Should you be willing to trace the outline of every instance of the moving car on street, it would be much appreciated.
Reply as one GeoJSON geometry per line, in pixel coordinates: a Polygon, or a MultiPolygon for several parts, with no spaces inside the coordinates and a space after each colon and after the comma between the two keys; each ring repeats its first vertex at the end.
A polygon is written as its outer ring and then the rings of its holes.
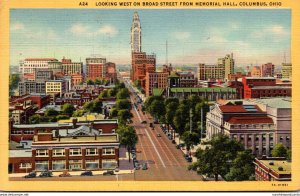
{"type": "Polygon", "coordinates": [[[41,172],[42,173],[38,176],[41,177],[52,177],[53,175],[51,171],[45,171],[41,172]]]}
{"type": "Polygon", "coordinates": [[[85,171],[81,173],[81,176],[93,176],[93,175],[92,171],[85,171]]]}

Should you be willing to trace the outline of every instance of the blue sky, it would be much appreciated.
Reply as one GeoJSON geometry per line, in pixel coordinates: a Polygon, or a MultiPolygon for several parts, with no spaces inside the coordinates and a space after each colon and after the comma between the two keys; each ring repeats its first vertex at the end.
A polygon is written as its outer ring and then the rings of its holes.
{"type": "Polygon", "coordinates": [[[179,10],[174,9],[164,10],[145,9],[141,10],[124,9],[120,10],[112,9],[11,9],[10,14],[10,55],[11,65],[16,65],[20,59],[31,57],[53,57],[60,59],[64,56],[75,61],[84,60],[92,54],[98,54],[117,64],[130,64],[130,30],[134,11],[138,11],[140,17],[142,29],[142,50],[148,53],[155,53],[157,57],[157,64],[166,63],[166,40],[168,40],[168,57],[169,63],[185,65],[203,63],[209,64],[216,63],[218,58],[233,52],[237,65],[261,64],[271,62],[278,65],[282,63],[285,55],[290,62],[291,13],[289,9],[202,9],[179,10]]]}

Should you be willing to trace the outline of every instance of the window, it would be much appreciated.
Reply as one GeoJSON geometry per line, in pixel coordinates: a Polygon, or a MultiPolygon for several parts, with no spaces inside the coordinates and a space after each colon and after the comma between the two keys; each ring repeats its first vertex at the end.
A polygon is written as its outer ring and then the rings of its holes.
{"type": "Polygon", "coordinates": [[[280,141],[284,140],[283,139],[283,136],[280,136],[280,141]]]}
{"type": "Polygon", "coordinates": [[[82,166],[82,160],[69,160],[69,170],[81,170],[82,166]]]}
{"type": "Polygon", "coordinates": [[[290,139],[289,135],[288,137],[287,135],[286,140],[289,141],[290,139]]]}
{"type": "Polygon", "coordinates": [[[20,130],[14,130],[13,129],[12,134],[22,134],[22,131],[20,130]]]}
{"type": "Polygon", "coordinates": [[[34,134],[34,131],[32,130],[24,130],[24,134],[34,134]]]}
{"type": "Polygon", "coordinates": [[[22,169],[32,168],[32,164],[30,163],[20,163],[19,168],[22,169]]]}
{"type": "Polygon", "coordinates": [[[36,157],[47,157],[48,155],[48,150],[36,150],[36,157]]]}
{"type": "Polygon", "coordinates": [[[88,148],[90,149],[86,149],[86,155],[98,155],[98,153],[97,149],[93,148],[88,148]]]}
{"type": "Polygon", "coordinates": [[[52,161],[52,166],[53,170],[65,170],[66,168],[66,161],[64,160],[54,160],[56,161],[52,161]]]}
{"type": "Polygon", "coordinates": [[[71,156],[80,156],[81,154],[81,149],[70,149],[69,154],[71,156]]]}
{"type": "Polygon", "coordinates": [[[42,171],[50,169],[48,167],[48,163],[49,165],[48,161],[36,161],[35,164],[35,170],[38,171],[42,171]]]}
{"type": "Polygon", "coordinates": [[[103,159],[102,162],[102,169],[115,169],[117,166],[117,161],[114,159],[103,159]]]}
{"type": "Polygon", "coordinates": [[[114,155],[115,153],[115,149],[113,148],[104,148],[102,152],[103,155],[114,155]]]}
{"type": "Polygon", "coordinates": [[[54,156],[64,156],[65,154],[65,150],[63,149],[53,149],[52,154],[54,156]]]}
{"type": "Polygon", "coordinates": [[[87,160],[85,161],[86,167],[86,169],[92,169],[90,170],[97,169],[99,168],[99,160],[87,160]]]}

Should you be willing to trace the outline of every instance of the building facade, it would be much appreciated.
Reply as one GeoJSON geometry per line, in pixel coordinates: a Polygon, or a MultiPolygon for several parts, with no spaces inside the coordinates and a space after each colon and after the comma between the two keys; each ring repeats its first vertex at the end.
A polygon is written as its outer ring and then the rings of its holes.
{"type": "Polygon", "coordinates": [[[35,71],[35,69],[43,68],[48,69],[49,67],[49,62],[58,62],[58,60],[54,58],[26,58],[25,60],[20,62],[19,68],[19,72],[23,75],[27,73],[34,73],[35,71]]]}
{"type": "Polygon", "coordinates": [[[282,78],[286,78],[291,79],[292,77],[292,64],[290,63],[282,63],[282,78]]]}
{"type": "Polygon", "coordinates": [[[146,84],[145,83],[146,78],[146,73],[149,72],[155,72],[156,68],[156,57],[154,54],[150,55],[148,55],[144,52],[139,52],[141,53],[132,53],[132,70],[131,79],[132,81],[139,80],[141,81],[141,84],[144,89],[145,89],[146,84]]]}
{"type": "Polygon", "coordinates": [[[243,77],[242,81],[244,88],[244,98],[247,99],[251,98],[272,97],[290,97],[292,92],[292,90],[291,86],[287,85],[288,86],[282,85],[277,85],[276,82],[276,78],[272,77],[243,77]]]}
{"type": "Polygon", "coordinates": [[[291,181],[291,162],[286,160],[282,158],[270,157],[265,157],[267,158],[258,159],[256,158],[254,162],[255,166],[255,179],[258,181],[291,181]]]}
{"type": "Polygon", "coordinates": [[[261,76],[264,77],[274,77],[274,75],[275,65],[271,63],[269,63],[261,65],[261,76]]]}
{"type": "Polygon", "coordinates": [[[141,37],[142,39],[141,33],[142,33],[140,21],[139,17],[138,12],[134,12],[133,21],[132,19],[131,34],[131,52],[134,53],[138,53],[142,52],[142,46],[141,37]]]}
{"type": "Polygon", "coordinates": [[[46,93],[46,85],[44,80],[40,80],[32,81],[25,80],[20,82],[19,83],[18,88],[19,92],[19,96],[26,95],[24,94],[39,93],[46,93]]]}
{"type": "Polygon", "coordinates": [[[168,85],[168,79],[169,73],[167,72],[146,72],[145,87],[145,92],[146,96],[150,96],[153,95],[153,89],[156,88],[165,89],[168,85]]]}
{"type": "Polygon", "coordinates": [[[96,58],[86,58],[86,62],[87,70],[86,74],[87,80],[90,80],[95,81],[97,79],[103,79],[105,76],[105,70],[106,72],[105,66],[106,62],[106,58],[98,58],[94,57],[96,58]]]}
{"type": "Polygon", "coordinates": [[[258,66],[253,66],[251,69],[251,76],[254,77],[261,77],[261,68],[258,66]]]}
{"type": "Polygon", "coordinates": [[[198,69],[198,80],[202,80],[217,79],[224,79],[225,77],[225,68],[223,64],[213,65],[211,65],[199,64],[198,69]]]}
{"type": "Polygon", "coordinates": [[[222,65],[224,67],[224,71],[225,79],[228,79],[228,75],[234,73],[234,68],[235,62],[233,58],[233,53],[229,54],[231,55],[227,54],[224,58],[219,58],[218,61],[218,65],[222,65]]]}
{"type": "Polygon", "coordinates": [[[66,85],[64,80],[48,80],[50,81],[46,81],[46,94],[54,95],[58,93],[61,98],[62,96],[66,91],[66,85]]]}
{"type": "Polygon", "coordinates": [[[81,62],[72,62],[72,60],[71,59],[67,59],[63,58],[61,62],[62,64],[62,70],[64,74],[69,75],[77,74],[82,75],[83,73],[83,63],[81,62]]]}

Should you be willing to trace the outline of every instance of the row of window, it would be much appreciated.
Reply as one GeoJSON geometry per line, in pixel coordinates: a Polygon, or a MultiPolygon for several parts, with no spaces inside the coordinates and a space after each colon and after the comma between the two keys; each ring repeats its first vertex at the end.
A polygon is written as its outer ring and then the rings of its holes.
{"type": "MultiPolygon", "coordinates": [[[[57,171],[68,169],[66,167],[66,160],[54,160],[56,161],[52,161],[52,170],[57,171]]],[[[114,159],[103,159],[102,162],[102,169],[115,169],[117,166],[117,161],[114,159]]],[[[69,170],[79,170],[83,169],[83,164],[82,160],[69,160],[69,170]]],[[[49,162],[47,161],[36,161],[35,164],[35,169],[36,171],[40,171],[49,170],[49,162]]],[[[85,169],[99,169],[99,160],[85,160],[85,169]]],[[[19,168],[22,169],[28,169],[32,168],[32,164],[30,163],[20,163],[19,168]]]]}
{"type": "MultiPolygon", "coordinates": [[[[32,130],[25,130],[24,129],[23,134],[29,134],[27,135],[31,134],[34,134],[34,131],[32,130]]],[[[12,130],[12,132],[10,133],[15,134],[22,134],[22,130],[12,130]]]]}
{"type": "MultiPolygon", "coordinates": [[[[43,149],[39,149],[41,150],[36,150],[36,157],[45,157],[49,156],[49,150],[43,149]]],[[[98,149],[94,148],[87,148],[85,151],[85,155],[88,156],[98,155],[98,149]]],[[[65,156],[65,149],[53,149],[52,152],[52,156],[65,156]]],[[[78,148],[79,149],[70,149],[69,151],[69,155],[72,156],[81,156],[82,154],[82,149],[78,148]]],[[[102,155],[115,155],[115,149],[113,148],[103,148],[102,151],[102,155]]]]}

